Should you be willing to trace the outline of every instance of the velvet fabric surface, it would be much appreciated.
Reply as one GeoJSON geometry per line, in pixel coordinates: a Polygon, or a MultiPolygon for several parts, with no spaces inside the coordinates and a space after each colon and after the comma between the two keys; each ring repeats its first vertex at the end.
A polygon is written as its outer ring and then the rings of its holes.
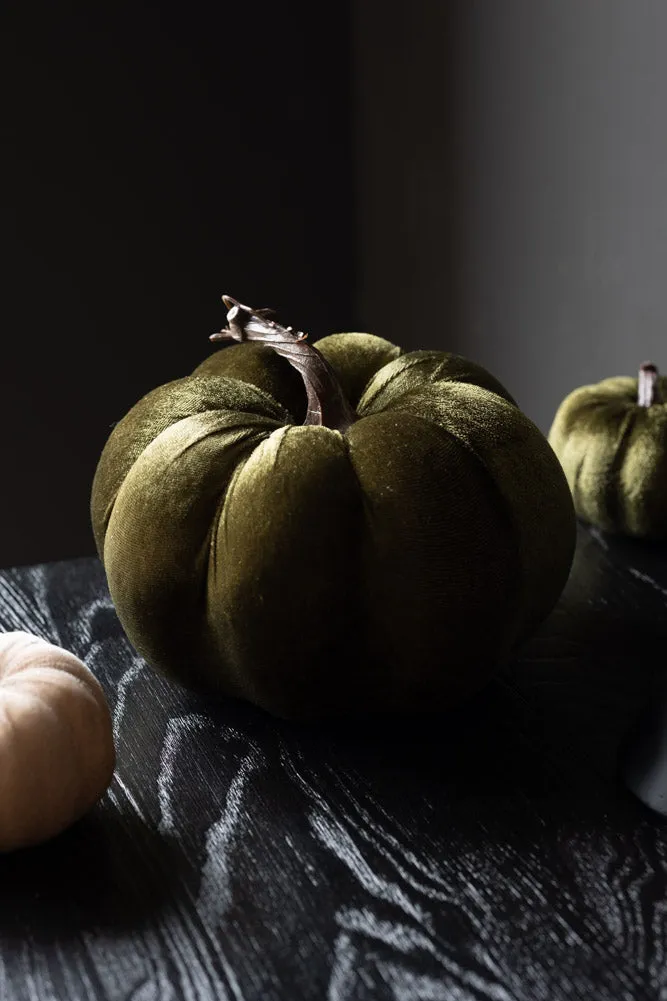
{"type": "Polygon", "coordinates": [[[551,610],[567,579],[575,543],[574,509],[564,474],[547,440],[488,371],[461,357],[433,351],[403,352],[390,342],[369,334],[334,334],[315,344],[334,370],[358,418],[346,432],[302,424],[306,395],[299,375],[268,346],[244,343],[215,352],[190,376],[161,386],[142,398],[112,432],[96,470],[91,499],[92,526],[115,606],[128,638],[151,665],[190,687],[249,700],[279,716],[301,718],[372,711],[429,710],[452,705],[476,690],[551,610]]]}
{"type": "MultiPolygon", "coordinates": [[[[667,539],[667,405],[658,401],[646,407],[638,404],[638,378],[615,377],[574,390],[559,407],[549,433],[549,439],[564,469],[573,497],[576,512],[583,520],[606,531],[653,540],[667,539]]],[[[657,399],[667,400],[667,378],[657,379],[657,399]]]]}

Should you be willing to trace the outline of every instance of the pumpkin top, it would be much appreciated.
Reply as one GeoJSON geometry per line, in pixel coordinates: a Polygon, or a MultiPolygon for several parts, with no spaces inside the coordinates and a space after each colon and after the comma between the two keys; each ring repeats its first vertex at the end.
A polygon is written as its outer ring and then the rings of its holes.
{"type": "MultiPolygon", "coordinates": [[[[369,416],[404,397],[436,385],[462,385],[490,392],[516,407],[515,401],[502,384],[483,367],[457,354],[424,350],[406,352],[387,340],[370,333],[351,332],[331,334],[308,346],[304,335],[269,321],[267,309],[256,312],[244,306],[243,327],[238,324],[232,336],[229,328],[211,336],[211,341],[242,339],[210,355],[190,375],[167,383],[147,393],[116,425],[97,465],[91,499],[91,517],[98,554],[103,558],[104,537],[118,491],[138,457],[163,432],[196,415],[212,415],[224,410],[232,423],[254,426],[260,438],[284,425],[308,423],[308,393],[303,376],[288,357],[277,352],[277,337],[283,337],[291,349],[295,345],[304,356],[323,360],[336,394],[343,393],[342,411],[346,428],[357,418],[369,416]],[[272,337],[271,347],[263,338],[266,332],[272,337]],[[251,339],[244,339],[249,327],[251,339]]],[[[224,295],[232,310],[241,304],[224,295]]]]}
{"type": "Polygon", "coordinates": [[[574,432],[614,434],[623,423],[623,434],[627,436],[635,430],[660,428],[667,419],[667,378],[661,376],[653,363],[645,362],[640,366],[637,378],[622,376],[608,377],[597,383],[582,386],[572,391],[565,399],[561,405],[549,433],[550,440],[558,441],[574,432]]]}
{"type": "MultiPolygon", "coordinates": [[[[303,380],[306,396],[304,425],[325,425],[345,432],[358,417],[373,412],[373,405],[381,397],[386,406],[388,386],[392,397],[423,389],[428,382],[462,382],[478,385],[514,402],[502,385],[483,368],[460,357],[432,351],[417,351],[404,355],[401,349],[384,339],[369,334],[355,333],[327,336],[312,346],[307,342],[307,335],[290,327],[284,327],[271,319],[271,309],[254,310],[224,294],[223,299],[228,308],[228,327],[210,336],[211,341],[233,341],[267,346],[299,372],[303,380]]],[[[255,383],[266,389],[255,368],[255,383]]]]}

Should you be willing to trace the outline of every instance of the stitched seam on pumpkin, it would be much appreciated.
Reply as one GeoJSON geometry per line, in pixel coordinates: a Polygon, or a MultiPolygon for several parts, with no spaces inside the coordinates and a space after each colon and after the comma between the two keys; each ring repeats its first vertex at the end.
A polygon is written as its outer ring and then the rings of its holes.
{"type": "MultiPolygon", "coordinates": [[[[211,524],[210,535],[207,541],[207,553],[205,563],[205,570],[204,579],[208,581],[211,559],[216,556],[218,531],[221,516],[223,520],[223,533],[226,533],[226,522],[225,505],[233,493],[242,472],[245,466],[258,447],[267,439],[263,436],[246,454],[241,456],[227,483],[222,489],[220,499],[215,511],[211,524]]],[[[217,562],[214,558],[214,565],[217,566],[217,562]]]]}
{"type": "Polygon", "coordinates": [[[347,457],[360,493],[362,507],[364,518],[371,523],[372,505],[362,484],[359,474],[352,456],[351,446],[346,434],[343,434],[343,441],[347,457]]]}
{"type": "MultiPolygon", "coordinates": [[[[269,393],[255,384],[246,380],[235,378],[230,376],[206,374],[198,375],[194,374],[184,377],[184,380],[193,380],[205,382],[211,381],[213,388],[220,388],[215,386],[215,382],[232,383],[240,383],[251,390],[260,398],[252,402],[270,403],[273,409],[278,411],[277,416],[268,418],[282,423],[286,418],[293,418],[289,410],[285,407],[269,393]]],[[[255,410],[251,409],[247,411],[236,411],[240,413],[246,413],[250,416],[258,416],[263,417],[268,416],[255,410]]],[[[215,412],[227,410],[232,411],[232,407],[221,406],[214,408],[215,412]]]]}
{"type": "Polygon", "coordinates": [[[514,635],[507,652],[514,648],[523,638],[520,626],[523,622],[522,604],[521,600],[524,589],[523,585],[524,577],[524,565],[521,556],[522,547],[519,527],[509,502],[501,490],[495,477],[482,458],[469,443],[454,432],[423,416],[409,412],[412,417],[447,436],[458,444],[474,458],[492,485],[494,493],[499,500],[512,534],[516,556],[515,565],[516,592],[514,602],[514,635]]]}
{"type": "MultiPolygon", "coordinates": [[[[499,386],[497,390],[473,381],[451,375],[442,375],[448,358],[458,359],[464,362],[468,361],[464,356],[456,354],[448,354],[433,371],[423,385],[413,386],[405,390],[397,399],[388,401],[383,405],[382,409],[400,403],[402,398],[417,392],[421,392],[430,385],[440,382],[445,384],[470,385],[498,396],[506,402],[520,409],[514,397],[489,373],[485,373],[499,386]]],[[[379,395],[397,379],[412,368],[425,363],[440,355],[444,352],[433,351],[415,352],[420,356],[410,362],[403,368],[393,374],[379,389],[368,405],[374,403],[379,395]]],[[[370,414],[366,414],[364,406],[364,411],[359,413],[359,417],[370,416],[380,411],[374,411],[370,414]]],[[[363,399],[365,389],[360,398],[359,404],[363,399]]],[[[398,357],[407,358],[407,354],[398,357]]]]}
{"type": "MultiPolygon", "coordinates": [[[[358,552],[356,563],[356,599],[357,607],[361,609],[360,618],[364,622],[363,631],[363,644],[368,645],[370,641],[368,621],[369,610],[368,585],[366,570],[366,562],[365,549],[369,531],[372,537],[373,513],[373,506],[367,493],[364,489],[356,465],[352,456],[351,444],[346,434],[342,434],[342,439],[349,465],[359,492],[361,524],[361,535],[360,539],[362,547],[358,552]]],[[[391,678],[384,679],[386,684],[395,685],[396,681],[392,673],[391,678]]]]}
{"type": "MultiPolygon", "coordinates": [[[[251,444],[257,434],[262,430],[252,423],[248,426],[242,423],[233,424],[228,427],[216,428],[206,432],[194,440],[187,443],[178,453],[179,457],[208,437],[223,434],[237,430],[244,430],[245,432],[235,444],[243,455],[243,444],[251,444]]],[[[218,535],[214,528],[218,525],[217,516],[221,504],[220,500],[215,508],[214,517],[197,553],[195,564],[201,559],[203,563],[200,581],[200,588],[205,594],[207,586],[212,540],[218,535]]],[[[171,425],[157,436],[147,448],[151,447],[159,439],[161,435],[194,416],[200,415],[193,415],[171,425]]],[[[227,492],[222,484],[222,503],[224,500],[227,492]]],[[[235,476],[236,469],[227,481],[227,487],[235,476]]],[[[203,413],[217,413],[214,411],[206,411],[203,413]]],[[[264,439],[262,437],[255,447],[264,439]]]]}
{"type": "MultiPolygon", "coordinates": [[[[273,456],[272,466],[272,470],[275,469],[280,453],[283,448],[285,440],[289,431],[292,426],[288,425],[284,425],[284,430],[280,437],[278,444],[273,456]]],[[[275,430],[282,430],[280,427],[275,430]]]]}
{"type": "MultiPolygon", "coordinates": [[[[202,434],[185,444],[178,453],[179,458],[207,438],[220,434],[238,431],[244,431],[247,437],[259,430],[263,430],[262,426],[263,422],[271,419],[256,416],[254,420],[238,422],[205,430],[202,434]]],[[[156,443],[165,434],[174,430],[181,424],[194,418],[202,416],[202,414],[193,414],[170,425],[157,435],[146,448],[142,454],[156,443]]],[[[223,411],[205,411],[204,414],[225,412],[223,411]]],[[[255,415],[247,415],[252,417],[255,415]]]]}
{"type": "MultiPolygon", "coordinates": [[[[398,378],[414,367],[424,364],[435,356],[441,353],[433,351],[421,354],[408,362],[402,367],[391,375],[381,386],[374,397],[369,403],[372,403],[380,393],[384,392],[398,378]]],[[[360,405],[368,385],[359,400],[360,405]]],[[[399,358],[404,359],[409,355],[400,355],[399,358]]],[[[383,370],[380,367],[379,371],[383,370]]]]}
{"type": "Polygon", "coordinates": [[[635,428],[636,416],[634,409],[630,409],[625,416],[621,425],[620,438],[612,459],[609,469],[609,474],[604,492],[605,513],[609,515],[612,524],[626,530],[626,516],[624,500],[621,494],[620,483],[620,475],[622,467],[626,458],[632,432],[635,428]]]}
{"type": "MultiPolygon", "coordinates": [[[[104,515],[102,525],[102,559],[104,551],[104,545],[110,521],[119,495],[124,484],[136,465],[144,455],[147,449],[151,448],[161,437],[184,422],[206,414],[216,414],[224,412],[223,407],[219,410],[209,410],[199,411],[182,417],[170,423],[156,434],[144,447],[129,467],[117,489],[108,502],[104,515]]],[[[249,417],[249,421],[241,421],[236,425],[209,431],[184,447],[179,454],[183,454],[191,447],[197,444],[205,437],[210,434],[215,434],[221,431],[232,431],[236,428],[246,428],[252,432],[264,421],[271,422],[275,419],[252,413],[246,414],[240,411],[229,411],[229,413],[236,413],[240,416],[249,417]]]]}
{"type": "Polygon", "coordinates": [[[183,385],[192,381],[220,391],[219,382],[241,382],[250,387],[257,395],[259,403],[269,402],[274,410],[279,412],[277,416],[271,417],[253,410],[245,411],[235,411],[231,408],[217,407],[196,411],[169,422],[147,443],[128,468],[114,495],[110,497],[105,508],[102,523],[102,554],[104,549],[104,542],[115,503],[123,483],[142,454],[161,434],[182,421],[205,413],[234,412],[256,418],[276,421],[279,426],[285,419],[294,420],[289,411],[270,394],[253,383],[246,383],[228,376],[192,373],[155,387],[143,395],[119,421],[115,423],[111,434],[104,447],[103,452],[111,442],[116,427],[128,420],[140,405],[150,401],[151,397],[163,395],[174,387],[183,385]]]}
{"type": "MultiPolygon", "coordinates": [[[[217,576],[218,558],[217,560],[218,537],[220,530],[226,535],[226,506],[235,490],[244,468],[256,450],[266,438],[262,437],[248,453],[240,458],[227,483],[221,494],[220,500],[216,509],[205,545],[204,569],[202,574],[203,590],[203,620],[206,630],[206,645],[210,645],[212,633],[210,629],[209,580],[212,565],[214,577],[217,576]],[[221,530],[220,522],[221,517],[223,521],[221,530]]],[[[229,673],[229,683],[234,687],[238,687],[240,691],[243,686],[238,684],[238,672],[232,658],[225,657],[221,650],[226,668],[229,673]]],[[[204,685],[210,688],[210,680],[203,671],[201,678],[204,685]]]]}
{"type": "Polygon", "coordinates": [[[572,492],[575,508],[579,508],[579,485],[586,456],[586,452],[585,451],[577,466],[572,487],[572,492]]]}

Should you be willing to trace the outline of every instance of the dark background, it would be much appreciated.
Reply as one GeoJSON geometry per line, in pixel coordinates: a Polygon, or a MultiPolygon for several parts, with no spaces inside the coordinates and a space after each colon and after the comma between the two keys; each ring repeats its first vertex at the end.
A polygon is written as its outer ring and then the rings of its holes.
{"type": "Polygon", "coordinates": [[[667,372],[667,58],[667,4],[662,0],[418,0],[406,3],[360,0],[354,4],[360,274],[358,313],[362,326],[409,345],[457,350],[485,366],[504,382],[524,411],[547,433],[559,402],[575,387],[618,375],[635,375],[641,362],[649,359],[667,372]]]}
{"type": "Polygon", "coordinates": [[[95,465],[112,426],[143,393],[194,368],[211,349],[207,335],[224,325],[223,291],[253,305],[277,306],[280,318],[317,336],[352,326],[356,266],[355,261],[349,10],[347,3],[331,4],[329,10],[304,2],[281,4],[56,3],[40,0],[5,7],[1,20],[3,304],[0,403],[3,455],[0,497],[0,565],[32,563],[94,552],[87,507],[95,465]]]}
{"type": "Polygon", "coordinates": [[[206,337],[224,323],[223,291],[252,304],[277,306],[279,318],[317,336],[339,329],[370,330],[404,345],[458,351],[491,369],[546,434],[560,401],[575,387],[618,374],[634,374],[645,359],[667,371],[667,128],[666,5],[663,0],[446,0],[270,4],[64,3],[3,4],[0,13],[2,288],[0,567],[92,553],[88,501],[94,468],[111,427],[146,390],[189,371],[211,350],[206,337]]]}

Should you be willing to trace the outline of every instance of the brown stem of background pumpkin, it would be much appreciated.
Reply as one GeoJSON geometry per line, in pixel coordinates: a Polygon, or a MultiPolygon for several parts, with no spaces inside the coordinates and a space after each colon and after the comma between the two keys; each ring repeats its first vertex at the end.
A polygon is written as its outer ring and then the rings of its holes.
{"type": "Polygon", "coordinates": [[[639,371],[638,384],[638,396],[637,401],[638,405],[647,408],[655,404],[662,402],[658,386],[658,371],[656,366],[649,362],[641,364],[639,371]]]}
{"type": "Polygon", "coordinates": [[[307,335],[276,323],[269,318],[273,311],[266,309],[253,309],[238,302],[228,295],[223,295],[222,299],[228,310],[227,317],[228,327],[209,336],[211,341],[253,341],[266,344],[287,360],[302,375],[307,395],[307,411],[304,425],[324,426],[345,432],[357,418],[356,414],[344,394],[334,371],[320,352],[305,341],[307,335]]]}

